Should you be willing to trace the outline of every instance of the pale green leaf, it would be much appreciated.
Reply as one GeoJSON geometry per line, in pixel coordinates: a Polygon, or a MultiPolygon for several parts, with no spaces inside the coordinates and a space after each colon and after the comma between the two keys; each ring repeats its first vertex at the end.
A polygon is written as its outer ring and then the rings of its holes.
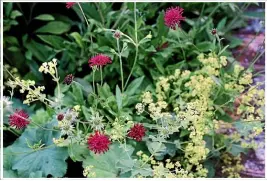
{"type": "Polygon", "coordinates": [[[131,156],[134,150],[133,146],[127,145],[126,148],[127,152],[123,147],[122,149],[118,143],[113,143],[110,147],[110,148],[106,153],[102,154],[97,154],[91,153],[91,155],[86,158],[87,159],[83,161],[83,167],[85,168],[86,166],[93,165],[92,172],[95,172],[97,178],[112,178],[117,177],[120,173],[121,165],[126,163],[127,162],[131,163],[131,156]]]}
{"type": "Polygon", "coordinates": [[[52,21],[56,19],[51,15],[49,14],[42,14],[34,18],[35,19],[45,21],[52,21]]]}
{"type": "MultiPolygon", "coordinates": [[[[65,161],[68,156],[67,148],[57,147],[53,144],[52,138],[58,138],[60,134],[59,132],[46,130],[39,128],[37,129],[27,128],[24,132],[14,143],[14,144],[8,147],[10,150],[8,154],[13,157],[12,164],[12,169],[18,172],[19,177],[29,177],[32,172],[34,173],[38,171],[42,171],[42,176],[46,177],[51,174],[54,177],[63,177],[65,174],[67,169],[67,165],[65,161]],[[34,150],[28,146],[27,142],[32,145],[40,142],[45,146],[38,150],[34,150]]],[[[49,129],[53,127],[55,123],[51,123],[44,126],[49,129]]]]}
{"type": "Polygon", "coordinates": [[[46,33],[57,34],[61,34],[65,33],[69,31],[71,27],[71,25],[65,23],[60,21],[54,21],[50,22],[40,28],[35,31],[38,33],[46,33]]]}

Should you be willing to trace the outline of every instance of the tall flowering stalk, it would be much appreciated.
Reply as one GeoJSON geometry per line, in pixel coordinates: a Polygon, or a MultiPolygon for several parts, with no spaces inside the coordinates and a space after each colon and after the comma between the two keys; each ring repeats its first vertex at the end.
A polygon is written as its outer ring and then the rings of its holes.
{"type": "Polygon", "coordinates": [[[127,79],[125,84],[125,88],[126,88],[132,74],[136,64],[138,56],[139,47],[138,40],[137,25],[136,10],[136,2],[134,2],[134,16],[135,32],[135,50],[136,48],[135,57],[134,63],[133,65],[129,75],[127,79]]]}
{"type": "Polygon", "coordinates": [[[88,60],[89,67],[90,66],[93,70],[93,88],[95,93],[95,81],[94,83],[95,75],[95,71],[99,68],[100,68],[101,80],[101,86],[103,82],[102,69],[102,67],[109,63],[113,63],[112,62],[111,58],[103,54],[99,54],[95,56],[88,60]]]}

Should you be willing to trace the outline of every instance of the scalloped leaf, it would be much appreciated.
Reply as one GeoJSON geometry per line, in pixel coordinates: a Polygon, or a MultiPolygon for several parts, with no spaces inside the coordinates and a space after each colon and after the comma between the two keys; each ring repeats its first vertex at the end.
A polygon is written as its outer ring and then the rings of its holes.
{"type": "MultiPolygon", "coordinates": [[[[59,137],[59,132],[55,131],[45,130],[41,128],[35,129],[27,128],[23,134],[14,143],[14,144],[8,147],[9,151],[7,154],[12,156],[12,163],[11,161],[13,171],[17,171],[19,177],[28,177],[36,175],[37,172],[38,177],[46,177],[51,174],[54,177],[63,177],[66,172],[67,168],[67,163],[64,161],[68,158],[68,153],[67,148],[57,147],[54,145],[52,139],[59,137]],[[31,145],[37,144],[40,140],[44,147],[38,150],[34,150],[28,146],[27,141],[31,145]],[[39,174],[42,172],[42,175],[39,174]]],[[[53,127],[54,123],[52,122],[43,127],[50,129],[53,127]]]]}
{"type": "Polygon", "coordinates": [[[99,155],[100,154],[95,154],[91,152],[90,156],[88,156],[86,160],[83,161],[83,167],[85,168],[86,166],[93,165],[92,172],[96,172],[96,177],[101,178],[112,178],[117,177],[120,175],[121,171],[125,174],[126,170],[121,170],[122,168],[125,169],[129,170],[130,168],[128,167],[133,167],[134,165],[131,156],[134,150],[133,146],[127,145],[126,146],[127,151],[126,151],[117,143],[115,143],[110,146],[110,150],[103,154],[99,155]],[[125,164],[128,164],[126,168],[125,164]]]}

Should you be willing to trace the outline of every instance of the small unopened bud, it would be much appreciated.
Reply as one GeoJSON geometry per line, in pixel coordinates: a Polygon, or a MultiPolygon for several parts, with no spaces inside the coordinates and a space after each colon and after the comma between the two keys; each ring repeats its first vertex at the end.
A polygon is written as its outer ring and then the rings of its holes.
{"type": "Polygon", "coordinates": [[[57,119],[59,120],[57,121],[62,121],[64,119],[64,115],[62,114],[58,114],[57,119]]]}
{"type": "Polygon", "coordinates": [[[213,35],[216,35],[217,33],[217,31],[214,27],[211,31],[212,36],[213,35]]]}
{"type": "Polygon", "coordinates": [[[114,34],[113,33],[114,38],[119,39],[121,36],[121,32],[118,30],[116,30],[114,34]]]}
{"type": "Polygon", "coordinates": [[[149,32],[149,33],[146,37],[146,38],[151,39],[152,37],[151,32],[149,32]]]}
{"type": "Polygon", "coordinates": [[[70,85],[72,82],[74,78],[75,77],[71,74],[67,75],[64,79],[64,82],[65,84],[70,85]]]}

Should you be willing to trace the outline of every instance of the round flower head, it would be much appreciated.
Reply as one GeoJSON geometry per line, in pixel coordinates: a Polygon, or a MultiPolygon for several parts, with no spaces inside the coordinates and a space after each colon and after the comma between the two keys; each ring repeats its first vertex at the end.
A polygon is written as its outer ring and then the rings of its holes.
{"type": "Polygon", "coordinates": [[[89,147],[88,148],[96,154],[97,152],[98,154],[106,152],[109,148],[109,144],[111,143],[108,137],[108,136],[105,135],[100,133],[101,132],[96,131],[95,134],[90,135],[88,139],[88,143],[89,147]]]}
{"type": "Polygon", "coordinates": [[[118,30],[117,29],[113,35],[114,38],[119,39],[121,36],[121,32],[118,30]]]}
{"type": "Polygon", "coordinates": [[[217,31],[214,27],[211,31],[212,36],[213,35],[216,35],[217,33],[217,31]]]}
{"type": "Polygon", "coordinates": [[[68,9],[72,7],[75,3],[76,2],[67,2],[66,4],[66,8],[68,8],[68,9]]]}
{"type": "Polygon", "coordinates": [[[137,141],[142,141],[142,139],[145,135],[146,130],[142,124],[135,124],[130,130],[128,133],[128,136],[136,140],[137,141]]]}
{"type": "Polygon", "coordinates": [[[74,77],[72,74],[67,75],[64,79],[64,84],[70,85],[73,81],[74,77]]]}
{"type": "Polygon", "coordinates": [[[29,121],[27,120],[29,117],[29,115],[23,110],[16,110],[15,113],[9,116],[9,122],[10,126],[15,127],[17,129],[22,129],[26,127],[29,123],[29,121]]]}
{"type": "Polygon", "coordinates": [[[64,118],[64,114],[58,114],[57,117],[58,121],[62,121],[64,118]]]}
{"type": "Polygon", "coordinates": [[[77,112],[72,109],[68,109],[65,114],[64,117],[65,120],[72,123],[73,122],[77,121],[78,116],[78,112],[77,112]]]}
{"type": "Polygon", "coordinates": [[[182,16],[182,14],[184,9],[179,7],[180,6],[174,7],[168,8],[166,12],[165,13],[164,17],[165,25],[175,30],[176,29],[176,25],[180,26],[180,21],[185,19],[186,18],[182,16]]]}
{"type": "Polygon", "coordinates": [[[90,67],[97,66],[103,66],[109,63],[112,63],[111,58],[107,56],[102,54],[99,54],[91,58],[88,62],[90,67]]]}

